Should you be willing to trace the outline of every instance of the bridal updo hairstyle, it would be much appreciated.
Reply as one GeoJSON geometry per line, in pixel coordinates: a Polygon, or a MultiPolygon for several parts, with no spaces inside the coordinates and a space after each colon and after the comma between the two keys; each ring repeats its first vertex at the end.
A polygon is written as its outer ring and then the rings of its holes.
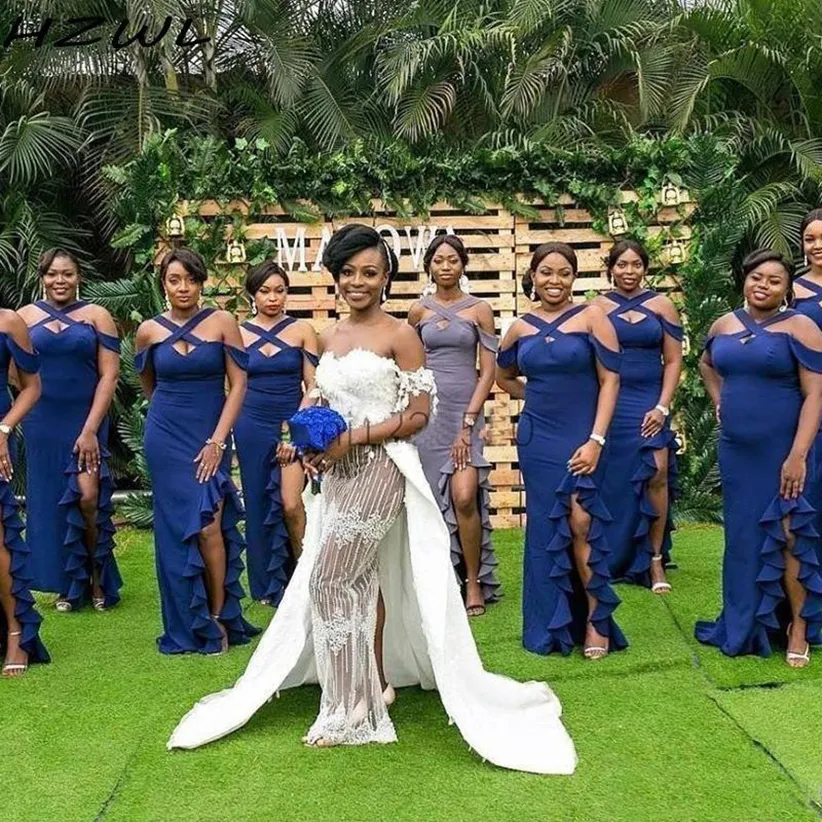
{"type": "Polygon", "coordinates": [[[567,244],[559,242],[548,242],[537,247],[532,256],[528,269],[522,277],[522,290],[530,300],[533,287],[533,275],[539,265],[545,257],[552,253],[557,253],[564,257],[568,262],[573,272],[575,278],[578,272],[578,262],[576,254],[573,248],[567,244]]]}
{"type": "Polygon", "coordinates": [[[361,224],[355,223],[344,226],[333,234],[323,253],[322,262],[324,266],[331,274],[335,282],[339,281],[340,272],[350,258],[361,251],[372,248],[377,248],[380,252],[386,265],[388,281],[385,288],[385,294],[386,298],[390,295],[391,285],[399,267],[397,256],[388,244],[374,228],[361,224]]]}

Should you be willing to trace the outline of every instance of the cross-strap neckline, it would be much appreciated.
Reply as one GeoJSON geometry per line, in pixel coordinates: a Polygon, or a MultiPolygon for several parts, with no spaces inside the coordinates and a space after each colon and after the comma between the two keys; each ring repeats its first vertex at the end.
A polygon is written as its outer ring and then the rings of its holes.
{"type": "Polygon", "coordinates": [[[243,322],[243,327],[248,330],[257,335],[258,339],[248,346],[247,350],[259,349],[266,344],[272,344],[280,350],[298,348],[285,342],[278,336],[278,332],[294,324],[297,321],[295,317],[285,316],[269,329],[265,329],[257,324],[247,321],[243,322]]]}
{"type": "Polygon", "coordinates": [[[175,343],[181,340],[195,346],[208,342],[221,342],[219,341],[206,341],[191,332],[207,317],[214,313],[215,309],[211,307],[205,307],[181,325],[162,315],[158,315],[153,320],[170,332],[169,336],[158,342],[158,344],[169,343],[173,349],[175,343]]]}
{"type": "Polygon", "coordinates": [[[644,304],[650,299],[658,294],[651,289],[647,289],[641,293],[632,297],[627,297],[614,289],[604,295],[616,304],[614,308],[607,312],[609,316],[613,315],[624,322],[631,322],[620,315],[632,311],[636,311],[650,318],[657,318],[658,314],[644,304]]]}
{"type": "MultiPolygon", "coordinates": [[[[45,300],[39,300],[34,305],[47,315],[35,323],[31,328],[36,328],[42,326],[51,331],[46,324],[56,320],[70,327],[76,325],[92,325],[81,320],[77,320],[70,316],[70,313],[80,308],[88,305],[87,301],[78,300],[62,309],[53,306],[45,300]]],[[[60,331],[54,333],[62,333],[60,331]]]]}
{"type": "MultiPolygon", "coordinates": [[[[524,315],[522,319],[537,329],[538,332],[543,332],[544,336],[552,336],[556,334],[564,335],[567,333],[562,331],[561,327],[567,320],[583,311],[587,306],[584,304],[578,304],[567,310],[555,319],[551,321],[546,320],[531,312],[524,315]]],[[[589,333],[587,332],[577,332],[580,333],[589,333]]]]}
{"type": "MultiPolygon", "coordinates": [[[[437,315],[444,319],[461,321],[469,323],[474,323],[471,319],[459,315],[458,311],[468,306],[462,304],[468,303],[469,306],[476,303],[479,299],[471,295],[466,295],[447,306],[438,302],[431,296],[424,297],[421,301],[422,305],[432,311],[437,315]]],[[[432,317],[427,320],[422,320],[421,323],[435,319],[432,317]]]]}
{"type": "Polygon", "coordinates": [[[822,295],[822,286],[802,276],[797,278],[796,283],[798,283],[809,290],[813,292],[813,294],[803,297],[797,297],[796,300],[819,299],[822,295]]]}
{"type": "Polygon", "coordinates": [[[733,313],[745,328],[731,334],[733,336],[743,334],[749,334],[754,337],[758,332],[779,321],[783,320],[796,314],[795,310],[787,309],[784,311],[780,311],[766,318],[760,322],[756,321],[745,309],[738,309],[733,313]]]}

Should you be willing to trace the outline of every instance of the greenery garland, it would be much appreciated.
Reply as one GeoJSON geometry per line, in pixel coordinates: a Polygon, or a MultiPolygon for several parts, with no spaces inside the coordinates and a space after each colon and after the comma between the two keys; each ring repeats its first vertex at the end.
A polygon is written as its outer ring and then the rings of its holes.
{"type": "MultiPolygon", "coordinates": [[[[638,138],[623,146],[560,150],[539,145],[459,151],[435,140],[413,151],[402,142],[374,150],[362,142],[353,142],[345,152],[313,154],[297,139],[285,157],[275,157],[264,140],[223,142],[210,137],[184,136],[173,130],[148,137],[141,154],[124,166],[108,166],[104,174],[113,185],[116,210],[123,226],[112,245],[129,252],[133,265],[130,279],[96,284],[94,296],[113,311],[132,331],[135,324],[163,309],[153,265],[158,231],[186,199],[194,215],[202,202],[213,199],[225,209],[231,201],[244,201],[252,215],[276,203],[297,221],[312,222],[328,217],[370,215],[372,199],[379,199],[402,217],[427,217],[433,204],[444,201],[468,213],[482,213],[490,202],[499,203],[514,214],[536,219],[535,202],[556,207],[561,216],[560,195],[567,194],[592,215],[594,230],[607,235],[609,209],[621,206],[628,227],[624,236],[644,242],[656,273],[673,276],[681,285],[680,305],[693,344],[686,354],[686,371],[676,404],[688,447],[679,472],[684,497],[678,509],[680,518],[715,521],[719,515],[716,426],[697,368],[701,340],[715,318],[735,304],[730,267],[744,232],[744,194],[734,178],[736,159],[717,141],[705,136],[666,139],[638,138]],[[690,220],[692,234],[686,259],[676,266],[664,263],[663,242],[679,233],[680,222],[651,237],[647,228],[656,221],[659,191],[665,181],[688,188],[698,205],[690,220]],[[637,201],[621,204],[620,192],[628,188],[638,193],[637,201]]],[[[143,405],[135,393],[138,384],[129,359],[134,341],[127,339],[118,431],[134,456],[129,468],[140,484],[148,483],[141,446],[143,405]]],[[[207,220],[186,216],[185,242],[211,263],[224,258],[227,232],[242,239],[246,214],[224,212],[207,220]]],[[[248,262],[254,264],[276,253],[276,244],[266,239],[246,243],[248,262]]],[[[237,308],[238,295],[218,284],[206,296],[228,296],[227,309],[237,308]]],[[[218,281],[226,279],[227,267],[223,266],[218,281]]],[[[140,522],[147,517],[143,502],[140,522]]]]}

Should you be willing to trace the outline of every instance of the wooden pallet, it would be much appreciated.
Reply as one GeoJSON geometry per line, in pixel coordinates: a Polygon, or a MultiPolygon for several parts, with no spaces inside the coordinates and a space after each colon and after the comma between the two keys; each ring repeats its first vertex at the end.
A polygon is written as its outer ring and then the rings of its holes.
{"type": "MultiPolygon", "coordinates": [[[[310,320],[319,331],[346,313],[346,304],[336,296],[332,278],[319,262],[322,250],[332,232],[348,222],[360,222],[377,228],[399,255],[400,266],[385,310],[403,319],[427,280],[422,263],[425,248],[435,234],[449,231],[458,234],[471,254],[467,273],[471,282],[471,293],[487,301],[493,309],[497,331],[503,333],[515,318],[534,307],[519,285],[522,276],[528,268],[533,251],[542,242],[561,241],[573,246],[579,258],[579,274],[574,287],[575,300],[584,300],[589,293],[605,291],[610,287],[604,275],[605,259],[615,239],[595,232],[590,214],[565,195],[558,206],[535,205],[539,219],[527,220],[493,204],[481,215],[466,214],[443,202],[435,205],[426,219],[402,218],[375,199],[372,213],[363,217],[337,219],[315,224],[296,223],[276,205],[252,215],[247,204],[239,201],[222,206],[215,202],[204,203],[196,214],[205,221],[219,214],[237,212],[243,215],[245,243],[267,237],[279,246],[279,262],[289,273],[291,285],[287,307],[289,314],[310,320]]],[[[484,455],[492,464],[491,520],[495,528],[523,526],[525,497],[513,438],[522,403],[512,399],[495,385],[485,407],[489,435],[484,455]]],[[[651,234],[676,228],[676,235],[686,244],[690,235],[687,220],[694,208],[685,191],[683,205],[658,209],[656,224],[648,228],[651,234]]],[[[213,261],[213,270],[230,289],[241,291],[246,268],[213,261]]],[[[671,278],[658,283],[661,290],[675,293],[679,284],[671,278]]],[[[182,203],[179,213],[194,216],[187,203],[182,203]]],[[[636,200],[636,193],[625,191],[622,201],[636,200]]],[[[162,240],[157,253],[168,244],[162,240]]]]}

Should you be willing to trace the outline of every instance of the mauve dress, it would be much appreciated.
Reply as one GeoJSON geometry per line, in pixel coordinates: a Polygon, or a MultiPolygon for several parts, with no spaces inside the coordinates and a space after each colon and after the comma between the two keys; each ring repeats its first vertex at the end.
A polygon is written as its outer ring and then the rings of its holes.
{"type": "MultiPolygon", "coordinates": [[[[498,345],[497,337],[482,330],[474,321],[463,317],[458,313],[480,302],[478,298],[468,295],[449,306],[443,306],[430,297],[422,297],[421,304],[434,313],[416,325],[426,352],[426,365],[434,374],[439,402],[436,415],[415,439],[425,476],[440,507],[451,536],[451,557],[460,582],[464,582],[466,574],[459,537],[456,513],[451,496],[450,482],[455,470],[451,455],[452,444],[462,428],[463,417],[478,382],[477,359],[478,345],[496,353],[498,345]]],[[[484,416],[481,411],[471,433],[471,465],[478,470],[478,488],[477,499],[482,525],[479,579],[485,602],[494,602],[500,595],[497,568],[498,563],[491,540],[492,530],[489,511],[491,486],[490,477],[491,464],[483,456],[483,445],[478,436],[484,425],[484,416]]]]}

